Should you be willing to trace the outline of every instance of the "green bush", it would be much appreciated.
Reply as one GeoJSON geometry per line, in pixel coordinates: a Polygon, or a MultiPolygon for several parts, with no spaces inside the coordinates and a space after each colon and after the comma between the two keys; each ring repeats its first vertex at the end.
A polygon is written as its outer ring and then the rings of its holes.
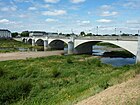
{"type": "Polygon", "coordinates": [[[56,78],[59,77],[61,73],[59,72],[57,68],[54,68],[52,71],[52,77],[56,78]]]}
{"type": "Polygon", "coordinates": [[[3,69],[0,67],[0,76],[1,78],[4,74],[5,73],[3,69]]]}
{"type": "Polygon", "coordinates": [[[67,60],[67,64],[68,63],[70,64],[74,62],[69,58],[67,60]]]}
{"type": "Polygon", "coordinates": [[[10,82],[1,82],[0,85],[1,86],[0,89],[0,105],[7,105],[17,101],[21,99],[22,98],[23,98],[27,97],[32,88],[32,86],[30,82],[24,81],[12,81],[14,82],[8,81],[10,82]]]}

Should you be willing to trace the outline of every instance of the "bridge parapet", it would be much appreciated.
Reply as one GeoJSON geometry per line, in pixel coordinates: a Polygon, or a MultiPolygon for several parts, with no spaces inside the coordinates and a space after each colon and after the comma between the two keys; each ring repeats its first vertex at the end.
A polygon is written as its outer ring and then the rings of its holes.
{"type": "Polygon", "coordinates": [[[122,40],[133,41],[137,41],[138,39],[138,37],[136,36],[120,36],[122,37],[116,36],[89,36],[85,37],[76,37],[76,39],[80,39],[85,40],[89,39],[96,40],[122,40]]]}

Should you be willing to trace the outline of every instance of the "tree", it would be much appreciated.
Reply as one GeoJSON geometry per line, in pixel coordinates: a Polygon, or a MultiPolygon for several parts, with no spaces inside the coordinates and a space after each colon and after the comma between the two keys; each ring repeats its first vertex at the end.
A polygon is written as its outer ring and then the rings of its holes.
{"type": "Polygon", "coordinates": [[[92,33],[87,33],[86,37],[87,36],[92,36],[92,33]]]}
{"type": "Polygon", "coordinates": [[[15,32],[11,34],[13,38],[14,37],[17,37],[18,36],[18,32],[15,32]]]}
{"type": "Polygon", "coordinates": [[[29,37],[29,31],[23,31],[21,34],[22,37],[29,37]]]}
{"type": "Polygon", "coordinates": [[[85,36],[86,35],[84,31],[83,30],[80,34],[81,36],[85,36]]]}

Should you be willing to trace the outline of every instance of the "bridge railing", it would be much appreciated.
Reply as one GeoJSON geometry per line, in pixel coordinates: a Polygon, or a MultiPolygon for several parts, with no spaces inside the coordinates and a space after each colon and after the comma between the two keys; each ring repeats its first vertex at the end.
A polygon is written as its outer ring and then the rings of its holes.
{"type": "Polygon", "coordinates": [[[83,39],[88,40],[90,39],[91,40],[120,40],[133,41],[137,41],[138,40],[137,36],[89,36],[87,37],[76,37],[76,39],[78,39],[85,40],[83,39]]]}
{"type": "MultiPolygon", "coordinates": [[[[136,36],[85,36],[87,37],[76,36],[78,37],[74,36],[74,39],[88,40],[120,40],[133,41],[137,41],[138,39],[138,37],[136,36]]],[[[71,37],[62,36],[58,35],[60,36],[38,36],[28,37],[24,37],[25,38],[29,38],[27,39],[32,38],[30,39],[35,38],[45,38],[43,39],[48,38],[61,39],[71,39],[71,37]]],[[[23,36],[22,38],[23,40],[23,36]]]]}

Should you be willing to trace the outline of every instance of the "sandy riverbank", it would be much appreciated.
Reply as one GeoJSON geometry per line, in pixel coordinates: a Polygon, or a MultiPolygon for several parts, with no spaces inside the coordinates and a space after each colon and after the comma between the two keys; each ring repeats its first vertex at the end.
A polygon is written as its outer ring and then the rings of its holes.
{"type": "Polygon", "coordinates": [[[23,59],[32,58],[40,57],[49,56],[56,55],[60,55],[64,52],[62,51],[48,51],[44,52],[20,52],[6,53],[0,53],[0,61],[11,60],[23,59]]]}
{"type": "Polygon", "coordinates": [[[107,89],[101,92],[100,93],[83,100],[83,101],[77,103],[76,105],[138,105],[140,104],[136,104],[136,102],[140,97],[140,75],[137,75],[136,77],[120,84],[118,84],[114,86],[110,87],[107,89]]]}

